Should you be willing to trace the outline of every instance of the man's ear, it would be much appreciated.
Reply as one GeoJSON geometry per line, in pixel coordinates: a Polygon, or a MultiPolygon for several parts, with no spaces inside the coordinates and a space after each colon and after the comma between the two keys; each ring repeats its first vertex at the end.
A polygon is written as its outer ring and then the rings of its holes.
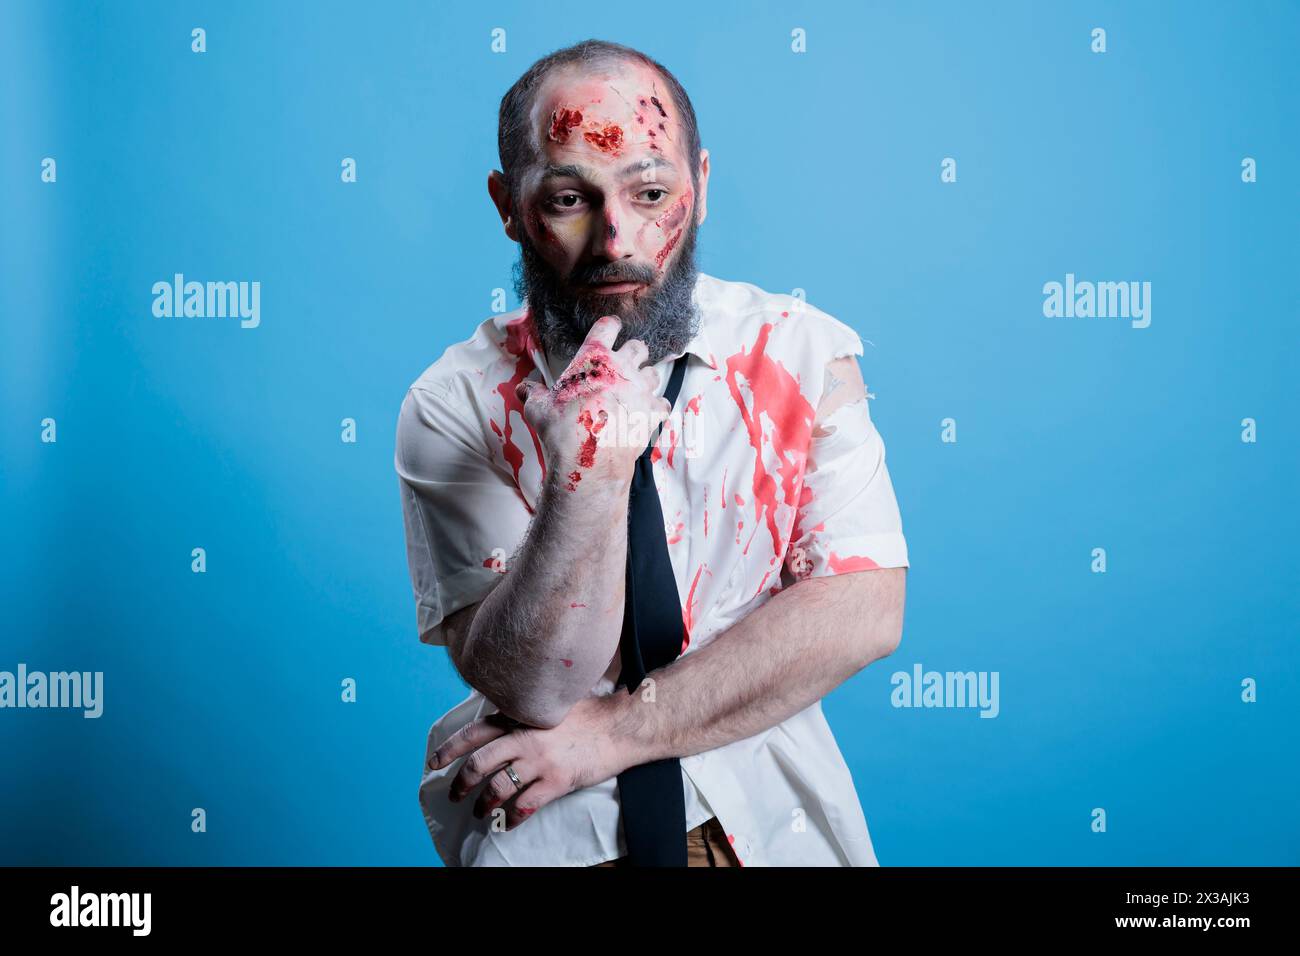
{"type": "Polygon", "coordinates": [[[502,221],[506,235],[515,242],[520,242],[519,231],[520,225],[512,214],[511,198],[502,173],[494,169],[488,176],[488,191],[502,221]]]}
{"type": "Polygon", "coordinates": [[[707,192],[709,173],[709,155],[707,149],[702,149],[700,153],[700,165],[698,189],[698,195],[696,200],[697,216],[697,224],[702,224],[707,214],[707,192]]]}

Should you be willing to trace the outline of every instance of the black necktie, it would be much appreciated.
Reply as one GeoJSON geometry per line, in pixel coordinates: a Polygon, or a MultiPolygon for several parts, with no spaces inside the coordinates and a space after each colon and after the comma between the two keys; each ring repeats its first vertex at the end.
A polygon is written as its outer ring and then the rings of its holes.
{"type": "MultiPolygon", "coordinates": [[[[651,453],[658,437],[657,432],[636,462],[628,506],[628,552],[619,685],[626,685],[629,694],[638,692],[647,672],[660,668],[678,657],[683,645],[683,617],[676,582],[667,547],[667,534],[652,468],[651,453]]],[[[671,757],[628,768],[617,776],[629,866],[686,866],[685,812],[682,774],[678,757],[671,757]]],[[[664,397],[673,406],[681,385],[687,359],[685,353],[675,362],[664,397]]]]}

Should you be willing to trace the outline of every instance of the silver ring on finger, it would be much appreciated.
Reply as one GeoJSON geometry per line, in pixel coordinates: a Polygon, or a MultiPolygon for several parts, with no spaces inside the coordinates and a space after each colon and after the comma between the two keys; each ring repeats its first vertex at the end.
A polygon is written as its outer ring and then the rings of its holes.
{"type": "Polygon", "coordinates": [[[514,770],[512,765],[507,765],[505,768],[505,772],[519,791],[523,789],[522,782],[514,770]]]}

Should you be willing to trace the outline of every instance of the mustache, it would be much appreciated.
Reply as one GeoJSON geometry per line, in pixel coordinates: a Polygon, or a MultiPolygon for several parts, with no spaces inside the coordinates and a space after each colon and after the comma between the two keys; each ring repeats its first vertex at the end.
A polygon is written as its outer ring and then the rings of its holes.
{"type": "Polygon", "coordinates": [[[651,285],[655,279],[655,273],[652,267],[622,262],[575,267],[569,277],[569,284],[584,285],[621,282],[635,282],[651,285]]]}

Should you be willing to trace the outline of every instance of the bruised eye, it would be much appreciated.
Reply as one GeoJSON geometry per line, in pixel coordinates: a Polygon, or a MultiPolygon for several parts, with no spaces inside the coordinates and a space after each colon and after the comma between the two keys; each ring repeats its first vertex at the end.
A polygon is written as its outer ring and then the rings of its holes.
{"type": "Polygon", "coordinates": [[[584,201],[582,195],[575,193],[562,193],[551,197],[546,203],[547,207],[554,210],[565,211],[580,208],[584,201]]]}

